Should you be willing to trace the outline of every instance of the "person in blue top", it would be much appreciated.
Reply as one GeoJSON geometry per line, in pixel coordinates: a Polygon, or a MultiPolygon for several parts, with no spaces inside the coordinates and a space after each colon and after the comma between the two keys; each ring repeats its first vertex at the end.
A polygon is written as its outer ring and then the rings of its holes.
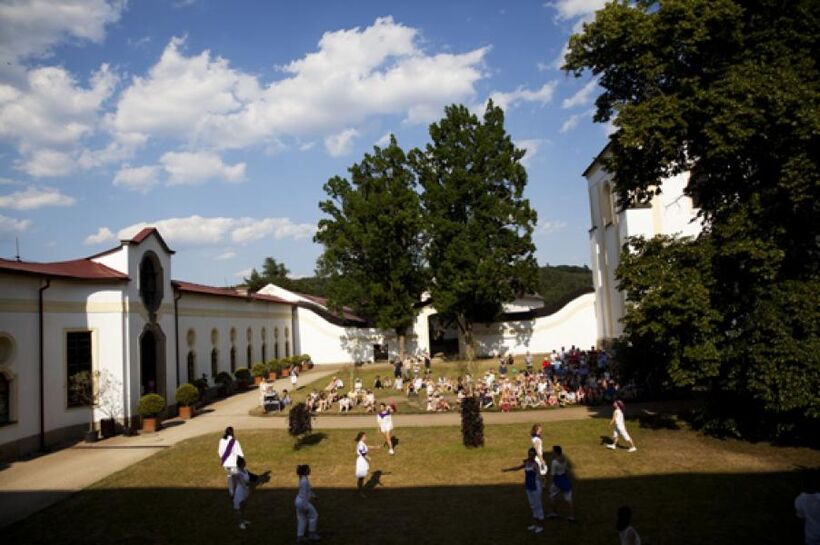
{"type": "Polygon", "coordinates": [[[542,487],[536,448],[529,448],[527,455],[527,459],[523,461],[521,465],[504,470],[511,471],[524,470],[524,486],[527,497],[532,513],[533,522],[528,526],[528,530],[537,534],[543,532],[544,513],[542,499],[542,487]]]}
{"type": "Polygon", "coordinates": [[[570,522],[575,522],[574,509],[572,499],[572,486],[568,472],[568,462],[563,454],[561,446],[555,445],[553,448],[553,456],[550,467],[550,472],[552,479],[549,495],[552,506],[552,511],[547,515],[550,519],[558,516],[556,509],[556,501],[562,494],[564,501],[569,505],[569,514],[567,518],[570,522]]]}

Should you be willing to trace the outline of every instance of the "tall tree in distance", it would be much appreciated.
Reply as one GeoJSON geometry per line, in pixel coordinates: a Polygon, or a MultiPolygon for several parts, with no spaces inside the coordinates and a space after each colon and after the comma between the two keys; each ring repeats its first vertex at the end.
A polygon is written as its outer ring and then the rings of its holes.
{"type": "Polygon", "coordinates": [[[255,292],[270,283],[287,288],[289,287],[288,283],[289,281],[288,276],[290,272],[284,264],[278,262],[272,257],[266,257],[263,263],[261,275],[254,267],[251,271],[249,277],[244,278],[243,281],[248,287],[249,291],[255,292]]]}
{"type": "Polygon", "coordinates": [[[378,327],[395,331],[399,340],[399,353],[404,356],[406,330],[413,325],[416,315],[415,306],[428,284],[422,256],[422,214],[413,172],[410,168],[405,154],[392,135],[386,148],[374,147],[373,154],[366,154],[361,162],[350,167],[350,180],[337,176],[330,179],[323,187],[330,199],[320,202],[320,208],[328,217],[320,220],[314,240],[325,247],[319,260],[318,272],[328,280],[328,294],[331,307],[338,308],[347,305],[373,320],[378,327]]]}
{"type": "Polygon", "coordinates": [[[441,313],[453,315],[465,341],[465,357],[471,361],[475,358],[474,323],[493,321],[501,314],[503,304],[521,293],[537,289],[537,264],[533,256],[534,248],[531,237],[537,216],[523,196],[528,174],[520,161],[526,152],[516,148],[504,127],[504,112],[489,101],[482,121],[461,104],[446,107],[444,118],[429,127],[432,142],[423,150],[411,151],[411,160],[423,190],[422,197],[428,240],[426,252],[431,272],[431,293],[435,308],[441,313]]]}

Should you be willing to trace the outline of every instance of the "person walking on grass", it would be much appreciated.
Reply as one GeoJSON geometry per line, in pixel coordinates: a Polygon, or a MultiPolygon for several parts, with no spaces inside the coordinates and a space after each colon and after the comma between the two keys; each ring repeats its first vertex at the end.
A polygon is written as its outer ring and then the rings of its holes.
{"type": "Polygon", "coordinates": [[[622,506],[618,508],[617,513],[616,530],[618,533],[620,541],[620,545],[641,545],[641,540],[636,530],[631,525],[631,517],[632,515],[631,508],[627,506],[622,506]]]}
{"type": "Polygon", "coordinates": [[[392,408],[388,406],[384,403],[380,403],[379,407],[379,411],[377,414],[377,420],[380,431],[384,437],[385,441],[385,445],[389,448],[389,454],[391,455],[395,454],[391,434],[393,429],[392,414],[392,408]]]}
{"type": "Polygon", "coordinates": [[[637,449],[632,439],[626,429],[624,415],[625,405],[620,399],[613,402],[613,415],[609,425],[613,428],[613,442],[606,445],[609,449],[616,450],[619,436],[630,445],[628,452],[635,452],[637,449]]]}
{"type": "Polygon", "coordinates": [[[540,476],[539,466],[537,460],[536,448],[529,448],[527,455],[527,459],[523,460],[521,465],[506,469],[503,471],[511,471],[524,470],[524,486],[529,505],[532,513],[532,522],[527,529],[536,534],[543,532],[544,513],[543,508],[542,495],[543,489],[540,476]]]}
{"type": "Polygon", "coordinates": [[[310,466],[306,464],[297,466],[296,472],[299,479],[298,492],[294,502],[296,511],[297,521],[297,543],[303,543],[306,541],[317,541],[321,538],[317,532],[318,512],[310,501],[316,497],[309,482],[310,466]],[[309,534],[306,540],[305,535],[306,529],[309,534]]]}
{"type": "Polygon", "coordinates": [[[356,436],[355,440],[357,443],[356,453],[357,457],[356,462],[355,472],[357,480],[357,486],[358,492],[361,497],[365,497],[364,490],[364,481],[368,474],[369,470],[369,464],[370,460],[368,456],[369,448],[366,442],[367,437],[365,432],[361,431],[356,436]]]}
{"type": "Polygon", "coordinates": [[[231,490],[234,510],[237,514],[239,522],[239,528],[243,530],[251,523],[244,518],[244,513],[248,497],[250,493],[250,485],[251,481],[249,472],[245,468],[246,464],[245,459],[241,456],[237,456],[237,465],[233,470],[229,478],[231,481],[231,490]]]}
{"type": "Polygon", "coordinates": [[[544,458],[543,451],[542,433],[543,429],[540,424],[534,424],[531,430],[531,438],[532,446],[536,451],[536,460],[539,466],[539,472],[541,476],[545,476],[548,471],[548,466],[544,458]]]}
{"type": "Polygon", "coordinates": [[[569,509],[569,514],[566,519],[575,523],[574,508],[572,498],[572,486],[568,472],[568,464],[562,450],[562,446],[556,445],[552,448],[553,455],[550,467],[550,471],[552,478],[549,494],[552,510],[547,516],[551,518],[559,517],[556,508],[556,502],[561,495],[565,501],[568,505],[569,509]]]}
{"type": "Polygon", "coordinates": [[[291,367],[290,373],[291,391],[296,391],[298,387],[299,368],[295,365],[291,367]]]}

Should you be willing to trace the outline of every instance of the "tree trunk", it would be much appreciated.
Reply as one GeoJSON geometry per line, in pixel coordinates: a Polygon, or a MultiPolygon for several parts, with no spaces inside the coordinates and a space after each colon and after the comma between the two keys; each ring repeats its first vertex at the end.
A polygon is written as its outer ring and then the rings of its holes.
{"type": "Polygon", "coordinates": [[[473,324],[467,321],[463,315],[458,315],[456,321],[463,335],[464,341],[464,352],[463,357],[469,362],[475,361],[475,342],[473,332],[473,324]]]}
{"type": "Polygon", "coordinates": [[[406,346],[405,348],[406,340],[405,332],[406,331],[402,330],[397,332],[399,347],[399,356],[402,361],[405,359],[406,355],[406,346]]]}

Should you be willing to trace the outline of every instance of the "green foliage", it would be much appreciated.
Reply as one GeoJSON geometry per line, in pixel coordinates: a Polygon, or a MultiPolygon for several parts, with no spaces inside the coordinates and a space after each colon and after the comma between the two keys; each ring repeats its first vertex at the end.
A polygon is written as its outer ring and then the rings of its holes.
{"type": "MultiPolygon", "coordinates": [[[[644,341],[631,337],[655,328],[659,334],[680,340],[670,353],[659,354],[673,383],[707,385],[709,409],[703,416],[703,425],[749,436],[795,438],[820,425],[820,294],[820,178],[816,153],[820,128],[820,77],[816,61],[820,4],[812,0],[742,2],[730,0],[639,1],[609,3],[581,33],[572,37],[565,68],[579,75],[588,70],[597,75],[604,92],[597,100],[596,121],[613,120],[618,130],[611,137],[605,166],[613,173],[621,204],[647,201],[659,190],[658,181],[673,174],[690,172],[686,192],[699,208],[705,224],[703,248],[709,255],[708,266],[698,267],[699,277],[691,282],[666,273],[656,277],[661,282],[634,300],[637,309],[657,290],[679,294],[685,285],[697,288],[691,295],[705,304],[688,332],[663,314],[658,300],[655,315],[633,316],[627,342],[637,345],[644,341]]],[[[681,300],[672,300],[667,312],[680,310],[681,300]]],[[[648,260],[660,257],[650,251],[648,260]]]]}
{"type": "Polygon", "coordinates": [[[202,378],[195,379],[190,383],[193,385],[199,390],[200,398],[204,397],[205,393],[208,389],[208,381],[202,378]]]}
{"type": "Polygon", "coordinates": [[[312,416],[305,403],[301,402],[294,405],[289,412],[289,434],[293,436],[303,436],[312,432],[312,416]]]}
{"type": "Polygon", "coordinates": [[[472,323],[493,321],[501,312],[503,303],[522,293],[534,291],[537,285],[537,266],[533,255],[534,249],[531,237],[537,217],[523,193],[528,178],[521,161],[526,151],[516,148],[504,127],[504,112],[489,101],[482,121],[464,106],[448,106],[444,118],[429,127],[431,142],[423,151],[415,150],[409,155],[423,190],[422,199],[427,225],[426,255],[432,278],[430,290],[436,309],[442,313],[454,315],[468,347],[467,359],[475,359],[472,323]]]}
{"type": "Polygon", "coordinates": [[[249,291],[255,292],[270,283],[274,284],[288,290],[299,293],[304,293],[323,297],[327,297],[327,279],[316,276],[312,277],[294,278],[289,277],[290,272],[284,264],[278,262],[272,257],[266,257],[263,263],[261,273],[254,268],[249,276],[242,280],[248,287],[249,291]]]}
{"type": "Polygon", "coordinates": [[[252,376],[251,372],[247,368],[241,367],[235,370],[234,374],[235,378],[239,381],[250,381],[252,376]]]}
{"type": "Polygon", "coordinates": [[[166,404],[165,399],[158,394],[151,393],[142,396],[139,401],[137,411],[140,416],[144,418],[154,418],[161,414],[165,408],[166,404]]]}
{"type": "Polygon", "coordinates": [[[384,149],[374,145],[373,154],[366,154],[361,162],[350,167],[350,180],[337,176],[330,179],[323,187],[330,199],[320,202],[320,210],[329,217],[321,219],[314,240],[324,246],[318,269],[328,280],[329,305],[338,310],[349,305],[359,314],[371,318],[378,327],[395,330],[402,339],[406,329],[413,325],[416,315],[415,306],[427,284],[422,255],[422,236],[423,220],[419,197],[415,190],[415,178],[404,152],[391,134],[390,144],[384,149]]]}
{"type": "Polygon", "coordinates": [[[181,406],[192,406],[197,403],[200,398],[199,390],[193,384],[185,383],[178,387],[175,394],[176,403],[181,406]]]}
{"type": "Polygon", "coordinates": [[[484,446],[484,427],[483,418],[480,413],[480,404],[478,398],[473,396],[468,396],[463,399],[461,405],[461,427],[463,440],[463,444],[468,447],[480,447],[484,446]]]}
{"type": "Polygon", "coordinates": [[[268,372],[266,363],[256,363],[251,367],[251,372],[252,376],[257,377],[262,377],[266,376],[268,372]]]}
{"type": "Polygon", "coordinates": [[[225,371],[221,371],[215,376],[214,381],[219,384],[224,386],[229,384],[233,382],[233,376],[229,372],[225,371]]]}
{"type": "Polygon", "coordinates": [[[592,271],[587,267],[564,265],[554,266],[546,265],[538,268],[539,282],[539,293],[544,299],[545,306],[549,307],[559,302],[570,294],[577,293],[585,289],[593,288],[592,271]]]}

